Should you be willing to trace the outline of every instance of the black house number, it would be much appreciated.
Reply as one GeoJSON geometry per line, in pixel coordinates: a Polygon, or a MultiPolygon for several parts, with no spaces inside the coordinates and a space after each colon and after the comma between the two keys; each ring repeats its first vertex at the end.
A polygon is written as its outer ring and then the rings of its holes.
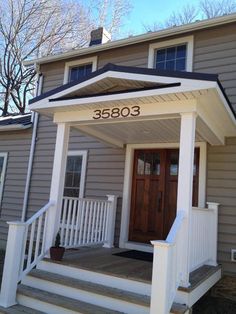
{"type": "Polygon", "coordinates": [[[118,107],[102,109],[101,110],[99,109],[93,111],[94,114],[92,118],[98,120],[96,119],[101,119],[116,118],[134,116],[132,117],[139,116],[140,114],[140,107],[138,106],[134,106],[130,107],[124,107],[120,108],[118,107]]]}

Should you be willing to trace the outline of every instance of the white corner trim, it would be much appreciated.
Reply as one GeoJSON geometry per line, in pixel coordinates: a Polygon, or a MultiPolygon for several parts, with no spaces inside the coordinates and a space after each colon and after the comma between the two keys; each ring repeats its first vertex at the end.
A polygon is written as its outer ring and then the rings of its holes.
{"type": "Polygon", "coordinates": [[[79,198],[83,198],[84,196],[85,187],[86,173],[87,166],[88,152],[87,150],[70,150],[69,152],[68,150],[67,156],[82,156],[82,161],[81,174],[80,183],[79,198]]]}
{"type": "Polygon", "coordinates": [[[181,44],[187,44],[187,60],[186,71],[192,71],[193,67],[193,53],[194,41],[194,37],[193,35],[191,36],[182,37],[170,40],[163,41],[155,43],[149,45],[148,60],[148,68],[154,68],[155,54],[155,50],[161,48],[165,48],[181,44]]]}
{"type": "MultiPolygon", "coordinates": [[[[119,243],[119,247],[124,248],[130,248],[129,244],[127,244],[129,232],[129,222],[130,216],[131,196],[132,186],[133,164],[134,149],[155,149],[175,148],[179,148],[179,143],[151,143],[149,144],[127,144],[126,149],[125,168],[124,172],[123,193],[122,203],[121,222],[120,238],[119,243]]],[[[206,178],[207,148],[207,144],[204,142],[195,142],[195,147],[200,148],[199,165],[198,206],[200,207],[205,207],[206,193],[206,178]]]]}
{"type": "Polygon", "coordinates": [[[4,159],[3,164],[2,171],[0,175],[0,206],[1,206],[3,194],[3,190],[5,182],[6,169],[7,165],[8,153],[6,152],[4,153],[0,153],[0,157],[3,157],[4,159]]]}
{"type": "Polygon", "coordinates": [[[64,76],[63,84],[64,84],[68,83],[70,70],[72,67],[89,64],[90,63],[92,63],[92,72],[96,71],[97,69],[97,56],[93,56],[95,57],[85,58],[68,62],[65,63],[64,76]]]}

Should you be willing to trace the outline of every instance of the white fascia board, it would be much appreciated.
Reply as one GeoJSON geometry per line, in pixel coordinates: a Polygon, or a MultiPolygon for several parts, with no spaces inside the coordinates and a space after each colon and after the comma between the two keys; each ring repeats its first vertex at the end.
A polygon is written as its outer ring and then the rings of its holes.
{"type": "MultiPolygon", "coordinates": [[[[166,94],[170,94],[182,92],[189,92],[202,89],[210,89],[216,87],[216,82],[208,81],[194,81],[193,79],[192,84],[188,83],[188,84],[181,83],[181,86],[172,87],[160,89],[160,88],[155,89],[138,91],[134,92],[128,92],[116,94],[99,96],[82,98],[63,100],[58,101],[58,100],[53,101],[53,100],[49,101],[49,98],[33,103],[30,107],[31,110],[55,108],[74,105],[80,105],[93,104],[102,102],[106,102],[122,100],[129,99],[145,97],[162,95],[166,94]]],[[[182,80],[177,80],[180,82],[182,80]]]]}
{"type": "Polygon", "coordinates": [[[221,101],[223,104],[227,112],[230,117],[230,118],[235,126],[236,126],[236,119],[232,111],[229,106],[227,101],[224,95],[223,94],[223,93],[219,86],[217,84],[216,89],[221,101]]]}
{"type": "Polygon", "coordinates": [[[236,22],[236,14],[234,13],[232,14],[223,16],[205,20],[179,26],[173,27],[155,32],[147,33],[127,38],[109,42],[105,44],[96,45],[89,47],[72,50],[67,52],[56,55],[52,55],[36,59],[25,61],[24,65],[42,64],[52,62],[69,58],[78,57],[85,55],[102,51],[114,48],[118,48],[124,46],[136,44],[142,42],[167,38],[171,36],[178,35],[188,32],[193,31],[198,31],[202,29],[213,27],[234,22],[236,22]]]}

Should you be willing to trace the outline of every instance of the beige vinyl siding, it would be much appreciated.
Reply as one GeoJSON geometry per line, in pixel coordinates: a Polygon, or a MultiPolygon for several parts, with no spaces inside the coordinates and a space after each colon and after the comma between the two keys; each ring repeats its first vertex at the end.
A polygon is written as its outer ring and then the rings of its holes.
{"type": "Polygon", "coordinates": [[[3,191],[3,195],[1,207],[0,218],[0,245],[4,246],[7,238],[8,226],[6,222],[14,220],[20,220],[22,211],[23,202],[26,179],[28,164],[29,154],[31,142],[31,129],[15,132],[0,132],[0,152],[4,152],[8,153],[6,172],[3,191]]]}
{"type": "MultiPolygon", "coordinates": [[[[147,43],[144,44],[136,45],[129,47],[118,48],[113,50],[105,51],[97,54],[98,62],[97,66],[98,70],[108,63],[114,63],[118,65],[134,66],[139,67],[147,67],[148,53],[148,47],[149,47],[147,43]]],[[[78,60],[77,58],[73,58],[65,61],[65,60],[54,62],[49,64],[45,64],[41,65],[40,71],[42,72],[44,77],[43,92],[46,92],[62,85],[63,84],[64,76],[65,62],[68,62],[78,60]]],[[[79,60],[81,60],[85,58],[94,57],[94,55],[88,55],[90,56],[80,57],[79,60]]]]}
{"type": "Polygon", "coordinates": [[[235,23],[231,25],[227,25],[210,30],[200,31],[195,34],[194,49],[194,71],[201,72],[210,73],[214,73],[219,74],[219,78],[236,112],[236,30],[235,32],[236,27],[235,23]]]}
{"type": "Polygon", "coordinates": [[[224,270],[228,272],[236,272],[236,264],[230,261],[231,249],[236,249],[236,138],[227,139],[226,146],[208,146],[208,152],[207,195],[207,200],[220,203],[219,212],[218,248],[218,261],[223,264],[224,270]]]}
{"type": "MultiPolygon", "coordinates": [[[[224,271],[236,273],[236,264],[230,261],[231,257],[230,254],[232,248],[236,249],[236,138],[227,140],[226,146],[208,147],[208,163],[207,167],[208,171],[207,176],[207,200],[220,203],[218,231],[218,261],[223,264],[224,271]]],[[[214,73],[219,74],[219,78],[236,112],[236,39],[235,24],[195,33],[194,52],[194,71],[206,73],[214,73]]]]}

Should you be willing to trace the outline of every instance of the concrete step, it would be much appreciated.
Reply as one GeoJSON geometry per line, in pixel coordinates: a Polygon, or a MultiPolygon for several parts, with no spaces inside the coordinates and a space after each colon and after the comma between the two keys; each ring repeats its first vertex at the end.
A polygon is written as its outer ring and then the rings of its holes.
{"type": "Polygon", "coordinates": [[[96,305],[105,307],[117,311],[121,309],[126,313],[131,314],[142,314],[149,313],[150,303],[150,297],[145,295],[145,291],[141,294],[139,294],[99,284],[82,280],[72,278],[36,269],[30,272],[30,274],[21,282],[25,285],[42,290],[78,300],[96,305]]]}
{"type": "Polygon", "coordinates": [[[3,314],[45,314],[45,312],[43,312],[27,307],[18,304],[7,308],[0,307],[0,313],[3,314]]]}
{"type": "Polygon", "coordinates": [[[36,310],[40,310],[48,314],[83,314],[120,314],[124,312],[116,311],[87,303],[53,293],[30,287],[21,284],[18,288],[17,293],[17,299],[20,304],[29,307],[36,310]]]}

